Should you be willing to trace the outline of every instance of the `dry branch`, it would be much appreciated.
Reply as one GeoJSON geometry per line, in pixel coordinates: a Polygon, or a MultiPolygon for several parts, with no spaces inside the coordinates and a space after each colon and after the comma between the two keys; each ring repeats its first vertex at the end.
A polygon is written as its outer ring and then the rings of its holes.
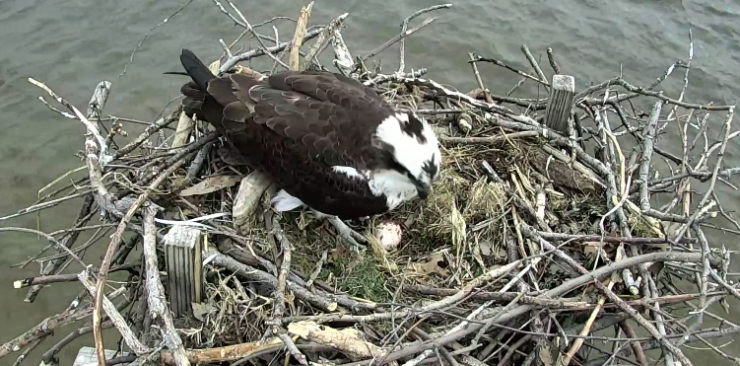
{"type": "Polygon", "coordinates": [[[309,4],[302,8],[297,22],[290,52],[290,62],[289,66],[291,70],[298,70],[299,68],[300,56],[299,51],[305,36],[307,23],[310,16],[314,1],[309,3],[309,4]]]}
{"type": "MultiPolygon", "coordinates": [[[[141,356],[149,354],[152,351],[146,346],[134,335],[126,321],[107,296],[104,293],[100,296],[103,309],[114,325],[118,329],[126,344],[136,355],[141,356]]],[[[77,275],[80,282],[91,295],[95,296],[97,293],[97,289],[91,280],[90,275],[87,270],[84,270],[77,275]]],[[[95,309],[93,306],[92,313],[94,317],[95,309]]],[[[103,356],[103,360],[105,360],[104,355],[103,356]]]]}
{"type": "Polygon", "coordinates": [[[160,278],[158,262],[156,250],[156,229],[154,221],[158,208],[151,203],[147,203],[143,208],[144,231],[143,246],[145,259],[146,275],[146,282],[147,305],[152,317],[161,322],[162,337],[167,348],[172,351],[175,366],[189,366],[190,364],[184,352],[182,341],[175,328],[173,320],[166,302],[165,291],[160,278]]]}
{"type": "Polygon", "coordinates": [[[335,329],[327,326],[323,326],[311,321],[293,322],[288,327],[288,331],[292,334],[299,336],[304,339],[328,346],[342,351],[353,359],[372,358],[382,357],[387,353],[379,347],[362,339],[359,333],[351,328],[340,330],[335,329]]]}

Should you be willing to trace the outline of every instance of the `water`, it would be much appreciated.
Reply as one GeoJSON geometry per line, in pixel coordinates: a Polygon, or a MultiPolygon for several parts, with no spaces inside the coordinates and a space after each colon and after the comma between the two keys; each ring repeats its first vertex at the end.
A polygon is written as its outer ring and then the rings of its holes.
{"type": "MultiPolygon", "coordinates": [[[[119,78],[133,48],[148,31],[183,5],[186,1],[131,0],[116,2],[85,0],[54,1],[34,0],[0,0],[0,110],[3,129],[0,138],[0,216],[30,205],[43,185],[69,170],[84,165],[74,154],[83,147],[83,127],[79,122],[58,117],[36,99],[45,93],[26,81],[29,76],[43,82],[76,105],[84,108],[95,85],[103,79],[114,83],[106,113],[152,121],[167,102],[177,95],[182,78],[162,75],[163,71],[179,70],[178,57],[181,47],[188,47],[209,61],[222,52],[217,40],[233,41],[240,30],[208,0],[196,0],[143,41],[125,75],[119,78]]],[[[649,85],[673,60],[686,59],[688,52],[688,30],[692,29],[695,42],[695,56],[687,100],[700,102],[735,103],[738,93],[740,50],[740,1],[722,0],[707,3],[694,0],[674,1],[603,1],[592,0],[504,1],[458,0],[450,10],[433,13],[440,19],[407,40],[407,69],[428,67],[430,77],[466,92],[476,85],[466,61],[470,51],[495,57],[517,67],[528,67],[519,48],[524,42],[546,66],[545,47],[553,47],[562,70],[576,76],[579,88],[618,75],[622,69],[628,80],[639,85],[649,85]]],[[[33,304],[23,303],[26,290],[12,290],[11,281],[37,274],[39,269],[31,264],[22,270],[9,268],[45,246],[45,242],[29,234],[2,233],[0,276],[6,278],[0,300],[0,343],[13,338],[52,313],[62,310],[80,289],[79,284],[59,284],[44,290],[33,304]]],[[[399,32],[402,18],[433,3],[419,0],[400,2],[323,0],[315,4],[310,24],[324,23],[343,12],[350,12],[343,34],[354,54],[365,54],[399,32]]],[[[303,2],[291,1],[252,2],[235,1],[252,24],[277,16],[296,17],[303,2]]],[[[77,214],[79,200],[41,214],[40,229],[47,232],[67,227],[77,214]]],[[[511,73],[490,65],[480,65],[487,87],[501,95],[519,79],[511,73]]],[[[397,45],[380,55],[386,70],[397,67],[397,45]]],[[[13,226],[35,227],[37,217],[30,215],[2,223],[13,226]]],[[[662,86],[675,96],[682,85],[681,76],[674,76],[662,86]]],[[[738,249],[736,242],[710,231],[712,243],[738,249]]],[[[727,147],[725,158],[729,165],[738,164],[738,144],[727,147]]],[[[708,352],[700,351],[704,361],[726,366],[731,363],[708,352]]],[[[80,341],[61,354],[63,365],[72,360],[80,341]]],[[[280,40],[292,37],[292,25],[281,23],[280,40]]],[[[93,247],[85,257],[95,263],[103,249],[93,247]]],[[[33,352],[26,364],[38,364],[40,352],[33,352]]],[[[728,210],[738,210],[738,200],[723,203],[728,210]]],[[[130,135],[138,134],[138,127],[126,125],[130,135]]],[[[15,357],[5,357],[0,365],[10,365],[15,357]]],[[[38,350],[47,350],[53,342],[47,340],[38,350]]],[[[261,33],[272,34],[270,27],[262,27],[261,33]]],[[[66,334],[73,329],[64,329],[56,334],[66,334]]],[[[252,39],[244,47],[256,46],[252,39]]],[[[89,232],[79,239],[89,239],[89,232]]]]}

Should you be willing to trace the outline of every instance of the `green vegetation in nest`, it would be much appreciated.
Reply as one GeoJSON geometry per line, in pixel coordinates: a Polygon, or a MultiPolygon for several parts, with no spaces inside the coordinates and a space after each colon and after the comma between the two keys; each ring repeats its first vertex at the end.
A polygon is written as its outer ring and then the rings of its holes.
{"type": "Polygon", "coordinates": [[[356,298],[365,299],[376,302],[390,302],[392,294],[386,288],[386,276],[381,269],[378,261],[372,255],[366,255],[353,258],[338,256],[330,261],[328,265],[323,269],[320,277],[330,281],[335,285],[337,289],[348,295],[356,298]]]}

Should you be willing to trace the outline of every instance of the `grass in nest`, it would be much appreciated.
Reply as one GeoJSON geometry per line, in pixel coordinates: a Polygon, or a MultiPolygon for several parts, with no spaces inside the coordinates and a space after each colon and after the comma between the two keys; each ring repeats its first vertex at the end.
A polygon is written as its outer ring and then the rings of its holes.
{"type": "MultiPolygon", "coordinates": [[[[411,269],[405,267],[407,263],[422,263],[429,260],[430,254],[442,248],[449,248],[459,267],[458,257],[472,263],[478,258],[482,264],[463,277],[468,277],[482,273],[483,269],[506,257],[489,255],[498,252],[503,245],[503,238],[500,234],[505,206],[505,194],[499,185],[476,176],[464,176],[460,172],[465,165],[471,165],[476,150],[464,146],[446,151],[440,181],[434,186],[434,194],[427,199],[408,202],[392,212],[364,221],[357,229],[370,235],[372,242],[375,224],[388,219],[400,223],[404,228],[400,249],[388,253],[375,247],[358,256],[349,251],[346,245],[338,243],[334,229],[327,221],[315,218],[308,212],[285,212],[280,220],[287,238],[293,243],[292,267],[306,274],[312,273],[323,252],[327,251],[327,260],[324,264],[318,278],[350,296],[377,302],[389,301],[393,294],[393,283],[397,282],[397,276],[411,269]],[[482,226],[473,232],[475,241],[468,238],[471,226],[482,226]],[[498,260],[483,262],[481,254],[498,260]],[[479,244],[483,242],[488,249],[482,252],[479,244]]],[[[424,282],[433,281],[434,273],[411,274],[424,282]]]]}
{"type": "Polygon", "coordinates": [[[193,312],[190,316],[176,318],[176,326],[181,330],[184,346],[189,347],[217,347],[246,342],[259,338],[266,329],[263,321],[269,318],[269,313],[271,300],[265,297],[255,296],[248,283],[243,283],[233,274],[221,269],[207,270],[205,283],[204,302],[193,305],[193,312]]]}
{"type": "Polygon", "coordinates": [[[387,302],[391,300],[391,295],[386,289],[385,285],[387,281],[386,275],[380,268],[378,261],[372,255],[364,255],[357,258],[349,258],[339,257],[330,259],[322,271],[321,276],[327,278],[331,276],[336,279],[335,283],[338,289],[346,293],[350,296],[378,302],[387,302]]]}
{"type": "Polygon", "coordinates": [[[474,225],[492,217],[500,216],[502,199],[505,195],[496,183],[487,183],[485,179],[467,174],[461,173],[475,164],[475,155],[481,150],[468,146],[460,146],[453,149],[445,149],[443,156],[443,167],[440,173],[440,180],[434,185],[434,194],[425,200],[410,202],[387,216],[408,225],[404,235],[404,243],[403,254],[426,253],[446,245],[458,245],[464,241],[466,232],[470,225],[474,225]]]}
{"type": "MultiPolygon", "coordinates": [[[[475,145],[460,145],[443,149],[443,163],[439,181],[434,185],[434,193],[425,200],[415,200],[405,203],[392,212],[375,217],[354,227],[361,232],[373,234],[375,225],[383,220],[391,220],[403,225],[403,235],[400,247],[390,252],[379,250],[377,244],[362,255],[356,255],[336,237],[335,230],[328,221],[314,218],[310,212],[302,211],[284,213],[280,221],[286,235],[293,245],[292,267],[308,275],[314,272],[323,252],[328,254],[317,279],[335,287],[350,296],[377,302],[385,302],[391,299],[400,280],[447,286],[457,286],[481,274],[493,265],[505,263],[506,256],[504,232],[507,224],[506,214],[512,206],[506,189],[501,184],[490,182],[480,168],[480,160],[495,161],[509,167],[516,167],[528,180],[532,170],[527,153],[532,146],[510,146],[508,153],[499,147],[475,145]],[[439,259],[443,262],[436,271],[431,264],[420,270],[420,266],[439,259]]],[[[562,232],[587,233],[598,229],[593,225],[606,211],[603,196],[567,193],[562,196],[548,194],[546,211],[549,218],[557,220],[562,232]]],[[[528,201],[534,200],[534,193],[526,191],[528,201]]],[[[267,254],[275,248],[264,247],[267,254]]],[[[509,174],[508,170],[499,173],[509,174]]]]}
{"type": "Polygon", "coordinates": [[[352,253],[335,235],[334,229],[328,221],[321,219],[315,219],[309,212],[289,212],[284,214],[281,222],[286,235],[293,245],[292,267],[308,275],[314,271],[324,251],[328,254],[317,279],[328,283],[347,295],[373,301],[386,301],[389,295],[385,288],[386,277],[375,258],[370,251],[363,255],[358,256],[352,253]]]}

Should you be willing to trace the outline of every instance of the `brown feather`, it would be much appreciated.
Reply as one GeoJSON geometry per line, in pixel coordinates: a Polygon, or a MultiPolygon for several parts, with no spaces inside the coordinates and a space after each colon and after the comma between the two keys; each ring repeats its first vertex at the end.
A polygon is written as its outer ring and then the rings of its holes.
{"type": "Polygon", "coordinates": [[[252,166],[269,174],[290,194],[295,196],[311,207],[321,212],[345,218],[367,216],[384,212],[387,208],[384,197],[373,196],[365,182],[334,172],[331,167],[337,165],[350,166],[360,170],[387,164],[385,153],[372,145],[372,137],[378,123],[394,113],[393,109],[370,88],[353,79],[327,72],[301,71],[288,71],[272,75],[261,82],[244,74],[228,74],[210,79],[204,93],[193,81],[181,87],[188,113],[195,113],[210,123],[225,136],[228,144],[252,166]]]}

